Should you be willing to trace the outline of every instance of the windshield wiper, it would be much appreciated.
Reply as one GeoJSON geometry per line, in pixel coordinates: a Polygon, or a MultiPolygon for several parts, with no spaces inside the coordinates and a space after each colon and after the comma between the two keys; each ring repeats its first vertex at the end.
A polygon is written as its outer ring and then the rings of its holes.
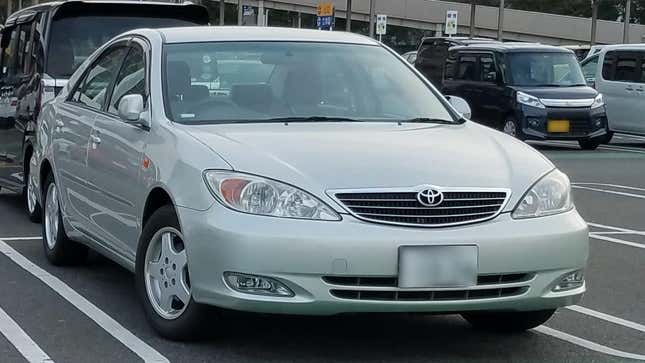
{"type": "Polygon", "coordinates": [[[272,118],[261,120],[263,122],[282,122],[287,123],[294,122],[363,122],[362,120],[344,117],[339,117],[317,116],[309,116],[307,117],[282,117],[272,118]]]}
{"type": "Polygon", "coordinates": [[[458,119],[457,121],[434,118],[418,117],[419,118],[414,118],[402,120],[399,121],[402,123],[424,123],[445,124],[460,124],[465,122],[466,120],[463,118],[458,119]]]}

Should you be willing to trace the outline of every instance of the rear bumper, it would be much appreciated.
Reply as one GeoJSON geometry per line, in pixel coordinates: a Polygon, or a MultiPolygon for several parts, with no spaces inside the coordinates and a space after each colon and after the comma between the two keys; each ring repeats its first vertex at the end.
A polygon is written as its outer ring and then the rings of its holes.
{"type": "Polygon", "coordinates": [[[483,310],[511,310],[520,311],[552,309],[577,303],[585,291],[585,286],[563,292],[551,292],[563,275],[585,268],[588,254],[588,227],[575,210],[561,215],[525,220],[513,220],[507,212],[490,221],[468,226],[434,229],[396,227],[364,222],[345,214],[341,222],[318,222],[254,216],[235,212],[216,204],[206,212],[180,208],[179,214],[187,246],[193,297],[198,302],[231,309],[258,312],[315,315],[329,315],[350,312],[429,312],[444,313],[483,310]],[[398,271],[398,248],[407,245],[474,245],[478,247],[478,275],[528,273],[530,277],[518,282],[486,284],[457,289],[403,289],[396,286],[350,286],[324,280],[325,276],[346,277],[377,277],[396,278],[398,271]],[[227,285],[223,277],[224,272],[235,272],[270,277],[282,283],[294,292],[294,297],[271,297],[240,293],[227,285]],[[482,290],[513,289],[511,294],[480,298],[482,290]],[[425,294],[422,300],[397,299],[397,295],[421,291],[425,294]],[[433,299],[429,293],[438,292],[433,299]],[[346,291],[339,296],[336,291],[346,291]],[[470,298],[463,294],[466,289],[470,298]]]}
{"type": "Polygon", "coordinates": [[[533,140],[587,140],[601,137],[607,134],[608,123],[604,106],[593,109],[588,107],[582,108],[557,108],[549,107],[542,109],[522,105],[515,113],[522,126],[522,130],[526,139],[533,140]],[[565,133],[553,133],[549,132],[547,126],[549,120],[570,120],[570,131],[565,133]]]}

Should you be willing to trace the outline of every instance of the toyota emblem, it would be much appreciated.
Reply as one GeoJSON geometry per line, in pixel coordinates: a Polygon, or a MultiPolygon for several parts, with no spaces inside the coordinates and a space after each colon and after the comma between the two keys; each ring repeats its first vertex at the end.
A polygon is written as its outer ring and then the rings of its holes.
{"type": "Polygon", "coordinates": [[[439,205],[443,202],[444,197],[442,192],[434,189],[425,189],[417,193],[417,198],[418,202],[424,206],[429,207],[435,207],[439,205]]]}

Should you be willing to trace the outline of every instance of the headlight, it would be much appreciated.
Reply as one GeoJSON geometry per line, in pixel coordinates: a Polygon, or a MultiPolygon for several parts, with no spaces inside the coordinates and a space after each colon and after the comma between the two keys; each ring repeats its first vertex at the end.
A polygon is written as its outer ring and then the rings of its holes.
{"type": "Polygon", "coordinates": [[[602,94],[598,94],[595,98],[593,103],[591,107],[592,109],[597,108],[604,106],[604,102],[602,94]]]}
{"type": "Polygon", "coordinates": [[[516,96],[517,102],[528,106],[544,109],[546,108],[537,97],[521,92],[518,91],[516,96]]]}
{"type": "Polygon", "coordinates": [[[277,181],[248,174],[224,171],[205,171],[204,176],[207,185],[216,198],[226,206],[237,211],[252,214],[279,217],[336,221],[340,220],[340,216],[323,202],[305,191],[277,181]]]}
{"type": "Polygon", "coordinates": [[[571,210],[573,207],[570,182],[567,176],[558,170],[555,170],[545,176],[532,187],[512,213],[512,217],[516,219],[538,217],[557,214],[571,210]]]}

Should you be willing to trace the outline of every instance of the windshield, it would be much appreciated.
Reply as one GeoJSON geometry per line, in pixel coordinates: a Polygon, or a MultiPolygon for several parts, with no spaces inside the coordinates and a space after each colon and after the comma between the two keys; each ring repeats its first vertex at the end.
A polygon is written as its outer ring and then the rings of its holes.
{"type": "Polygon", "coordinates": [[[212,42],[201,43],[170,44],[165,47],[165,94],[168,117],[177,122],[188,123],[233,122],[238,121],[252,122],[306,119],[310,121],[337,120],[362,121],[366,120],[385,121],[417,119],[455,120],[425,83],[402,62],[382,47],[350,44],[287,42],[212,42]]]}
{"type": "Polygon", "coordinates": [[[56,20],[51,25],[47,60],[46,73],[55,78],[68,78],[83,62],[90,55],[103,44],[115,36],[126,31],[139,28],[152,28],[197,25],[194,23],[183,20],[167,18],[120,16],[84,16],[80,17],[69,17],[56,20]]]}
{"type": "Polygon", "coordinates": [[[560,87],[583,86],[585,82],[577,60],[574,54],[568,53],[513,53],[509,54],[509,61],[512,85],[519,86],[548,87],[560,87]]]}

